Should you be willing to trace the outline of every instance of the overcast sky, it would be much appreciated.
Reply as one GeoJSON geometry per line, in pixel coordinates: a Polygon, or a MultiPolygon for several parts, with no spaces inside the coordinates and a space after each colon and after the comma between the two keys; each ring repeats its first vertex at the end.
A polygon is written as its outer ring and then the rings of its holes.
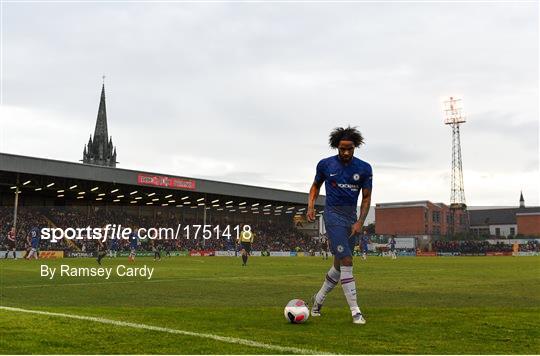
{"type": "Polygon", "coordinates": [[[109,132],[117,148],[119,167],[308,192],[319,159],[335,154],[327,145],[328,134],[334,126],[357,125],[366,138],[366,144],[355,155],[372,164],[374,171],[373,203],[419,200],[450,203],[451,127],[443,125],[443,99],[453,94],[462,97],[467,121],[462,127],[462,149],[466,200],[469,205],[517,205],[521,188],[528,206],[540,205],[539,140],[538,4],[396,3],[6,3],[2,4],[2,92],[0,152],[74,161],[81,160],[83,147],[94,130],[103,72],[105,76],[109,132]]]}

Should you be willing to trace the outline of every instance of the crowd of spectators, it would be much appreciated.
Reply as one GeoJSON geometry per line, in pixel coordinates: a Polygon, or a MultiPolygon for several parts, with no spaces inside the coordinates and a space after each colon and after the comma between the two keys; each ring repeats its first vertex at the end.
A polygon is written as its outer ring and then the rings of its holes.
{"type": "MultiPolygon", "coordinates": [[[[152,216],[136,216],[119,209],[69,208],[62,207],[30,208],[21,207],[18,209],[17,238],[18,250],[26,247],[28,233],[32,227],[56,227],[64,229],[71,228],[102,227],[108,224],[114,224],[132,228],[144,227],[149,228],[176,228],[180,223],[182,227],[178,239],[169,239],[155,240],[155,244],[162,249],[170,251],[203,250],[236,250],[236,238],[239,230],[232,228],[238,224],[233,224],[229,230],[230,236],[217,236],[214,229],[211,239],[203,239],[201,231],[196,239],[193,225],[204,223],[193,219],[181,219],[173,213],[164,213],[152,216]],[[183,228],[190,225],[189,238],[188,232],[183,228]]],[[[295,228],[292,223],[276,222],[261,222],[249,225],[254,234],[253,250],[282,251],[307,251],[315,249],[317,244],[315,240],[302,231],[295,228]]],[[[97,248],[97,242],[93,240],[68,240],[64,239],[54,243],[47,240],[41,240],[40,249],[88,252],[94,252],[97,248]]],[[[13,223],[13,209],[2,207],[0,211],[0,241],[4,240],[13,223]]],[[[149,239],[141,239],[139,249],[150,251],[152,247],[149,239]]],[[[120,240],[118,244],[118,251],[129,251],[129,240],[120,240]]],[[[224,221],[221,227],[221,234],[226,225],[224,221]]],[[[219,223],[214,221],[212,228],[219,223]]]]}
{"type": "MultiPolygon", "coordinates": [[[[476,240],[454,241],[448,241],[438,240],[433,242],[433,250],[437,252],[446,253],[475,254],[479,254],[491,252],[513,252],[513,245],[502,242],[491,243],[489,240],[476,240]]],[[[529,241],[528,243],[519,245],[520,249],[525,249],[522,251],[538,251],[538,244],[533,241],[529,241]]]]}
{"type": "Polygon", "coordinates": [[[540,243],[536,241],[531,240],[524,244],[520,244],[519,247],[519,251],[522,252],[540,252],[540,243]]]}
{"type": "MultiPolygon", "coordinates": [[[[48,222],[43,215],[33,209],[28,209],[20,208],[17,213],[16,243],[16,247],[19,251],[25,249],[27,240],[27,236],[32,227],[43,227],[48,226],[48,222]]],[[[13,208],[5,207],[0,207],[0,241],[4,244],[8,233],[13,225],[13,208]]],[[[64,241],[59,243],[59,249],[65,249],[64,241]]],[[[46,243],[43,247],[49,247],[46,243]]]]}
{"type": "Polygon", "coordinates": [[[254,226],[254,230],[256,238],[253,245],[253,250],[282,251],[308,252],[317,248],[317,240],[292,226],[293,225],[286,225],[263,223],[259,223],[254,226]]]}

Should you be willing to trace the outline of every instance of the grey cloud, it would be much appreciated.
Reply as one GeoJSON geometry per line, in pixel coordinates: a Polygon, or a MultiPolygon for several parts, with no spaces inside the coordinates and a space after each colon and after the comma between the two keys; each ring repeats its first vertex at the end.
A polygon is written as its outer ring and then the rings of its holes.
{"type": "MultiPolygon", "coordinates": [[[[63,125],[81,128],[79,146],[62,147],[66,155],[77,161],[95,122],[102,73],[106,74],[109,131],[118,147],[120,166],[169,172],[181,166],[185,175],[202,174],[197,167],[173,161],[175,155],[208,157],[233,164],[237,172],[216,172],[215,178],[305,189],[301,182],[311,180],[315,164],[322,157],[336,154],[327,147],[327,134],[334,126],[358,125],[366,137],[366,146],[357,151],[360,157],[385,170],[448,169],[450,157],[450,129],[443,124],[440,98],[453,93],[463,93],[466,113],[474,114],[463,128],[464,166],[487,171],[522,170],[537,161],[537,125],[538,63],[537,5],[447,4],[314,4],[174,4],[70,3],[26,4],[4,3],[4,105],[50,111],[72,119],[63,125]],[[488,120],[487,107],[498,113],[512,113],[497,126],[488,120]],[[505,140],[506,152],[494,142],[493,135],[505,140]],[[505,157],[508,166],[501,168],[498,157],[505,157]]],[[[38,146],[35,156],[52,154],[38,146]]],[[[22,150],[14,140],[9,150],[22,150]]],[[[52,139],[62,143],[62,132],[52,139]]]]}

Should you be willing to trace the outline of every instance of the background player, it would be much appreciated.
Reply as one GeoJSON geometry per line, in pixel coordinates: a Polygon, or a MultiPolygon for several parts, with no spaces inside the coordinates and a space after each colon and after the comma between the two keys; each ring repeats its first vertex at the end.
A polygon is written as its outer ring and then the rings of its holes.
{"type": "Polygon", "coordinates": [[[393,234],[389,240],[388,244],[390,252],[390,255],[392,259],[397,259],[397,257],[395,249],[396,242],[395,238],[395,234],[394,236],[393,234]]]}
{"type": "Polygon", "coordinates": [[[164,247],[163,249],[165,253],[165,256],[170,258],[171,256],[171,246],[172,242],[168,241],[166,241],[163,247],[164,247]]]}
{"type": "Polygon", "coordinates": [[[328,258],[329,243],[328,238],[324,235],[322,235],[320,239],[321,254],[323,258],[323,259],[327,260],[328,258]]]}
{"type": "Polygon", "coordinates": [[[130,235],[129,242],[130,240],[130,253],[128,259],[128,261],[133,262],[135,261],[136,253],[138,245],[138,236],[135,228],[130,235]]]}
{"type": "Polygon", "coordinates": [[[13,252],[13,258],[17,260],[16,253],[16,234],[15,227],[12,227],[7,234],[6,241],[6,250],[5,257],[3,258],[7,259],[10,250],[14,251],[13,252]]]}
{"type": "Polygon", "coordinates": [[[368,245],[370,241],[369,235],[366,233],[368,232],[364,230],[363,234],[361,238],[361,245],[362,259],[365,260],[367,259],[368,247],[368,245]]]}
{"type": "Polygon", "coordinates": [[[31,230],[29,230],[27,235],[26,238],[25,249],[25,253],[23,258],[25,259],[29,256],[31,249],[31,230]]]}
{"type": "Polygon", "coordinates": [[[335,128],[331,133],[329,143],[332,148],[338,149],[338,155],[329,157],[320,161],[317,166],[315,179],[310,189],[307,218],[311,221],[315,221],[315,203],[322,185],[325,181],[326,199],[324,217],[326,231],[330,242],[330,248],[334,258],[334,263],[326,275],[325,280],[319,292],[315,295],[311,312],[312,316],[321,316],[320,311],[326,296],[340,281],[355,324],[365,324],[365,320],[358,306],[357,301],[355,280],[353,274],[352,251],[354,247],[356,235],[361,231],[370,207],[372,184],[372,169],[369,164],[353,156],[355,148],[360,146],[364,141],[360,132],[354,128],[335,128]],[[361,211],[358,220],[356,208],[360,191],[362,191],[361,211]]]}
{"type": "Polygon", "coordinates": [[[154,261],[159,260],[157,261],[161,261],[161,249],[157,241],[155,240],[151,240],[152,252],[153,250],[154,256],[154,261]]]}
{"type": "Polygon", "coordinates": [[[113,238],[110,240],[109,251],[109,257],[114,258],[118,257],[117,256],[118,246],[119,244],[118,239],[113,238]]]}
{"type": "Polygon", "coordinates": [[[243,263],[242,266],[246,266],[247,264],[248,258],[251,252],[251,247],[254,239],[254,235],[252,231],[250,230],[242,230],[238,238],[239,241],[241,246],[241,254],[243,263]]]}
{"type": "Polygon", "coordinates": [[[102,259],[106,256],[108,251],[107,246],[107,241],[103,242],[100,240],[96,240],[97,258],[96,260],[100,266],[101,264],[102,259]]]}
{"type": "Polygon", "coordinates": [[[32,259],[30,258],[38,259],[39,241],[40,243],[41,234],[41,230],[37,227],[33,227],[30,231],[28,236],[30,240],[30,250],[27,256],[26,255],[26,259],[32,259]]]}

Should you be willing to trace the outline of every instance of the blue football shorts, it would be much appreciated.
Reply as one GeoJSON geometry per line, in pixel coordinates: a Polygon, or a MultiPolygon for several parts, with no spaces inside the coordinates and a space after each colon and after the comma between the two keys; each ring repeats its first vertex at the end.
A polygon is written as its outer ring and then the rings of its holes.
{"type": "Polygon", "coordinates": [[[352,252],[356,244],[357,235],[349,237],[351,233],[351,226],[325,226],[326,230],[330,243],[330,249],[333,255],[340,259],[347,256],[352,256],[352,252]]]}

